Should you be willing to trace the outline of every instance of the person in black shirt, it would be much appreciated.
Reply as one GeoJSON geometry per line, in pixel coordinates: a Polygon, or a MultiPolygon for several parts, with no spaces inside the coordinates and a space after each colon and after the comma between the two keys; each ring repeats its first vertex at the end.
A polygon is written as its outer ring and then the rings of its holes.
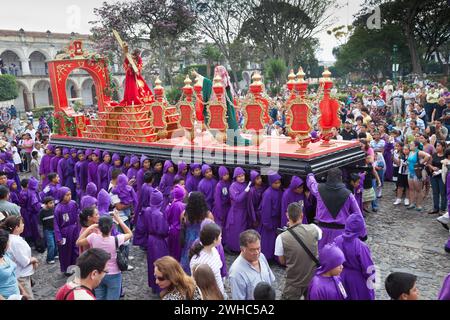
{"type": "Polygon", "coordinates": [[[352,129],[352,124],[351,120],[346,120],[344,124],[344,128],[342,130],[341,128],[340,134],[344,140],[350,141],[351,140],[356,140],[358,137],[358,135],[356,131],[352,129]]]}
{"type": "Polygon", "coordinates": [[[54,207],[55,205],[53,197],[48,196],[44,198],[43,203],[43,207],[39,213],[39,218],[43,226],[44,236],[46,240],[47,250],[47,258],[46,260],[48,264],[54,264],[57,257],[58,259],[58,250],[56,244],[54,232],[54,207]]]}
{"type": "Polygon", "coordinates": [[[445,151],[446,145],[444,141],[437,141],[436,146],[436,151],[432,155],[432,160],[428,167],[431,173],[431,184],[433,192],[433,203],[434,209],[428,214],[438,214],[440,209],[444,213],[447,209],[447,200],[446,187],[442,178],[442,162],[445,158],[445,151]]]}

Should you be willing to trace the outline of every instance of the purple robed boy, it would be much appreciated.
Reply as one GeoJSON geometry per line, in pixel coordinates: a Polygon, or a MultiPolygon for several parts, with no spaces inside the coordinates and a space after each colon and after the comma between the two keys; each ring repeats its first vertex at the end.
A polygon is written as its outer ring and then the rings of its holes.
{"type": "Polygon", "coordinates": [[[97,186],[97,190],[100,190],[100,188],[98,184],[98,168],[100,164],[99,160],[101,155],[101,151],[97,149],[92,153],[94,154],[98,157],[97,161],[91,161],[88,165],[88,182],[92,182],[97,186]]]}
{"type": "Polygon", "coordinates": [[[151,170],[153,174],[153,182],[152,186],[155,188],[157,188],[160,184],[162,178],[163,172],[163,161],[158,159],[154,159],[151,163],[151,170]],[[161,164],[161,168],[157,170],[155,168],[157,164],[161,164]]]}
{"type": "MultiPolygon", "coordinates": [[[[203,193],[209,210],[212,210],[214,206],[214,194],[215,188],[217,184],[217,180],[214,177],[210,178],[203,177],[200,181],[198,185],[198,191],[203,193]]],[[[207,170],[211,170],[210,166],[206,164],[205,164],[203,165],[202,166],[202,174],[204,177],[207,170]]]]}
{"type": "Polygon", "coordinates": [[[342,251],[334,244],[326,244],[319,253],[319,260],[321,265],[317,270],[316,274],[311,281],[308,291],[308,300],[347,300],[347,294],[340,277],[338,276],[324,276],[325,273],[341,265],[345,262],[345,257],[342,251]]]}
{"type": "Polygon", "coordinates": [[[17,186],[17,184],[15,180],[9,179],[7,181],[7,186],[10,192],[10,196],[9,201],[20,206],[19,199],[19,193],[18,189],[14,190],[13,191],[12,186],[15,182],[17,186]]]}
{"type": "Polygon", "coordinates": [[[169,226],[168,243],[169,254],[173,257],[179,262],[181,258],[180,231],[181,229],[180,218],[185,209],[186,205],[183,201],[186,194],[186,190],[180,185],[176,185],[173,189],[171,193],[173,200],[172,202],[166,209],[165,215],[169,226]]]}
{"type": "Polygon", "coordinates": [[[97,205],[97,188],[95,184],[91,182],[87,184],[86,191],[86,195],[83,196],[80,201],[80,211],[84,210],[85,208],[90,207],[94,205],[97,205]]]}
{"type": "Polygon", "coordinates": [[[147,254],[148,276],[148,284],[153,290],[156,293],[160,292],[160,287],[156,284],[153,270],[154,268],[153,263],[158,259],[169,254],[167,243],[165,239],[169,233],[169,227],[163,214],[160,210],[163,200],[163,196],[161,192],[156,189],[154,189],[152,194],[150,207],[144,210],[142,217],[148,237],[147,244],[147,254]]]}
{"type": "Polygon", "coordinates": [[[109,161],[108,162],[104,159],[108,156],[110,156],[109,152],[105,151],[104,153],[103,151],[103,162],[99,165],[97,170],[98,180],[97,184],[98,190],[104,189],[104,190],[108,191],[109,183],[110,183],[109,178],[109,172],[111,165],[109,161]]]}
{"type": "Polygon", "coordinates": [[[120,174],[117,179],[117,183],[115,187],[112,189],[112,194],[117,195],[119,198],[121,203],[125,205],[132,205],[134,209],[135,208],[137,207],[138,199],[137,201],[137,196],[132,187],[128,185],[128,179],[124,174],[120,174]]]}
{"type": "MultiPolygon", "coordinates": [[[[59,161],[61,161],[63,158],[60,153],[60,155],[56,155],[51,158],[50,163],[50,172],[52,172],[57,173],[57,172],[59,161]]],[[[59,148],[55,148],[55,153],[56,151],[56,149],[60,149],[59,148]]]]}
{"type": "Polygon", "coordinates": [[[344,232],[345,222],[350,214],[362,214],[354,195],[342,183],[342,176],[339,169],[331,169],[328,173],[327,182],[319,185],[312,173],[307,175],[307,184],[308,188],[317,199],[316,220],[323,232],[323,236],[318,245],[319,251],[326,243],[332,243],[336,237],[340,235],[344,232]]]}
{"type": "MultiPolygon", "coordinates": [[[[226,237],[226,245],[231,251],[238,252],[240,251],[239,237],[240,233],[246,230],[248,225],[248,207],[247,203],[248,197],[248,192],[246,192],[247,184],[246,182],[240,183],[236,181],[231,184],[229,191],[230,195],[231,205],[227,218],[224,233],[226,237]]],[[[234,180],[240,175],[246,174],[242,168],[238,167],[234,169],[233,178],[234,180]]]]}
{"type": "Polygon", "coordinates": [[[186,181],[186,173],[183,173],[183,169],[184,170],[187,168],[187,164],[184,162],[180,162],[178,165],[178,170],[176,176],[175,174],[175,179],[182,179],[186,181]]]}
{"type": "Polygon", "coordinates": [[[43,190],[40,195],[40,198],[43,199],[46,197],[50,196],[55,200],[55,204],[57,204],[59,202],[58,195],[58,191],[61,186],[60,184],[49,183],[43,190]]]}
{"type": "Polygon", "coordinates": [[[250,175],[250,179],[252,183],[249,193],[248,203],[249,211],[251,219],[252,224],[249,224],[248,228],[253,228],[261,234],[261,202],[263,194],[266,190],[266,186],[264,185],[259,186],[255,186],[255,182],[256,178],[260,176],[260,173],[254,170],[251,170],[250,175]]]}
{"type": "MultiPolygon", "coordinates": [[[[135,164],[139,163],[139,159],[138,157],[133,155],[130,159],[130,167],[128,170],[126,174],[129,180],[136,179],[137,179],[137,175],[139,170],[140,169],[135,167],[135,164]]],[[[133,188],[136,192],[137,190],[137,185],[135,182],[133,185],[133,188]]]]}
{"type": "Polygon", "coordinates": [[[71,191],[72,195],[72,199],[76,199],[76,190],[74,182],[75,173],[74,168],[74,164],[70,157],[70,150],[67,148],[63,148],[63,158],[58,162],[57,169],[58,176],[60,177],[60,181],[61,185],[68,187],[71,191]]]}
{"type": "Polygon", "coordinates": [[[28,187],[26,191],[27,192],[26,207],[26,211],[29,217],[29,220],[32,224],[28,226],[31,233],[30,235],[35,244],[41,239],[41,235],[40,235],[38,227],[39,223],[39,214],[41,207],[41,203],[40,198],[38,192],[39,181],[32,177],[29,180],[28,187]]]}
{"type": "Polygon", "coordinates": [[[274,257],[275,242],[277,235],[277,230],[280,226],[281,216],[281,203],[283,192],[279,189],[273,189],[272,184],[281,179],[280,175],[276,173],[268,174],[269,186],[263,194],[261,205],[261,251],[265,256],[268,261],[274,257]]]}
{"type": "Polygon", "coordinates": [[[134,219],[133,223],[135,226],[133,238],[133,245],[140,246],[145,248],[147,245],[147,233],[145,229],[144,221],[142,219],[142,215],[144,210],[150,206],[151,201],[151,197],[154,189],[150,183],[144,183],[144,184],[138,197],[138,201],[137,208],[135,211],[134,219]]]}
{"type": "Polygon", "coordinates": [[[346,221],[345,230],[343,234],[335,239],[335,243],[341,250],[344,254],[345,258],[344,267],[340,276],[345,289],[348,295],[348,300],[375,300],[374,284],[375,276],[374,277],[375,270],[373,260],[372,261],[370,250],[366,244],[358,238],[364,236],[365,228],[365,223],[363,217],[358,214],[351,214],[346,221]],[[371,287],[369,288],[370,283],[371,287]]]}
{"type": "Polygon", "coordinates": [[[187,192],[189,193],[193,191],[197,191],[198,189],[198,185],[200,181],[203,178],[200,176],[194,176],[192,173],[194,170],[200,168],[201,170],[201,165],[197,163],[192,163],[190,166],[189,172],[187,174],[185,185],[187,192]]]}
{"type": "Polygon", "coordinates": [[[76,190],[77,194],[77,199],[80,200],[84,195],[86,191],[86,187],[88,182],[88,168],[89,162],[86,160],[87,158],[86,154],[81,150],[80,149],[77,153],[79,157],[82,157],[82,160],[79,160],[75,165],[76,190]]]}
{"type": "Polygon", "coordinates": [[[97,205],[98,211],[100,216],[109,215],[109,210],[111,202],[111,199],[109,193],[103,189],[101,190],[100,190],[97,196],[97,205]]]}
{"type": "MultiPolygon", "coordinates": [[[[115,164],[115,162],[121,160],[120,157],[120,155],[116,153],[115,153],[112,155],[111,162],[108,172],[108,181],[110,182],[112,179],[112,172],[114,169],[118,169],[122,171],[122,173],[124,173],[122,164],[118,165],[115,164]]],[[[108,185],[109,187],[109,184],[108,185]]]]}
{"type": "Polygon", "coordinates": [[[137,173],[136,181],[137,189],[137,194],[139,195],[141,191],[142,186],[144,183],[144,174],[150,169],[148,168],[144,168],[144,163],[146,160],[150,161],[150,160],[147,156],[143,155],[142,155],[140,159],[140,168],[137,173]]]}
{"type": "Polygon", "coordinates": [[[222,180],[225,175],[230,175],[227,168],[221,165],[218,170],[219,177],[219,181],[216,185],[214,195],[214,204],[212,212],[214,216],[216,222],[223,230],[231,204],[229,190],[231,183],[229,177],[227,181],[222,180]]]}
{"type": "Polygon", "coordinates": [[[128,170],[130,166],[130,164],[131,156],[128,155],[124,157],[123,161],[122,172],[125,174],[127,174],[128,170]]]}
{"type": "Polygon", "coordinates": [[[66,187],[61,187],[58,192],[58,196],[59,202],[54,211],[54,229],[56,242],[58,243],[60,266],[62,272],[67,272],[67,268],[71,265],[75,265],[78,254],[78,247],[75,245],[79,235],[79,211],[76,202],[72,200],[67,203],[62,203],[63,197],[71,190],[66,187]]]}
{"type": "Polygon", "coordinates": [[[166,206],[170,203],[170,193],[172,189],[174,181],[175,174],[173,171],[172,173],[168,172],[169,168],[174,168],[174,167],[173,163],[169,160],[164,161],[163,174],[159,185],[159,189],[163,195],[163,203],[161,209],[162,212],[166,212],[165,211],[166,206]]]}
{"type": "Polygon", "coordinates": [[[394,171],[393,164],[393,157],[394,143],[390,142],[386,142],[384,147],[383,156],[386,164],[385,171],[385,179],[388,181],[392,181],[394,171]]]}
{"type": "Polygon", "coordinates": [[[49,182],[47,176],[51,171],[51,165],[50,167],[52,157],[54,156],[53,154],[54,150],[54,146],[50,145],[47,145],[47,148],[50,152],[50,154],[45,153],[41,159],[39,171],[39,174],[45,178],[42,181],[42,188],[46,188],[45,187],[49,182]]]}
{"type": "MultiPolygon", "coordinates": [[[[301,178],[296,176],[292,176],[290,184],[288,188],[284,192],[282,197],[281,214],[281,227],[286,226],[288,221],[286,213],[287,212],[287,208],[291,203],[295,202],[304,201],[304,207],[306,206],[305,202],[305,196],[304,192],[300,193],[295,192],[295,190],[302,186],[304,182],[301,178]]],[[[306,216],[304,213],[304,218],[303,223],[308,223],[305,220],[306,216]]],[[[305,208],[304,211],[305,214],[305,208]]]]}

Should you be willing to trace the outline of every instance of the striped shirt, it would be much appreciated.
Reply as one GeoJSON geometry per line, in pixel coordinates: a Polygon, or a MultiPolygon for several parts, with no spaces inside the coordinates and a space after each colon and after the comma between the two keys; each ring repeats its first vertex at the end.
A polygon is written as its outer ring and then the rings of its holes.
{"type": "Polygon", "coordinates": [[[223,282],[220,271],[223,264],[219,254],[216,248],[212,248],[211,252],[208,252],[204,249],[200,251],[199,255],[195,255],[191,258],[190,263],[191,274],[193,274],[196,266],[200,264],[207,264],[211,268],[213,272],[218,286],[220,290],[226,299],[226,295],[223,282]]]}

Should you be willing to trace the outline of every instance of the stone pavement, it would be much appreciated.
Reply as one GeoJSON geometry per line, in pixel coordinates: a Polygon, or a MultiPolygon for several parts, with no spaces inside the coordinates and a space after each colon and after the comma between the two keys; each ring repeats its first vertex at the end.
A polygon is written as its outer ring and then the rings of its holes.
{"type": "MultiPolygon", "coordinates": [[[[376,293],[376,299],[389,299],[384,289],[384,280],[389,273],[395,271],[403,271],[412,273],[417,275],[420,298],[425,300],[436,299],[444,278],[450,271],[450,255],[444,251],[444,245],[449,234],[435,219],[437,215],[431,216],[425,213],[431,210],[431,194],[427,197],[424,212],[408,211],[404,205],[394,206],[394,183],[386,183],[383,197],[380,201],[380,210],[376,213],[370,213],[366,218],[369,236],[368,241],[377,270],[379,283],[376,293]]],[[[132,272],[124,272],[124,288],[126,295],[124,299],[140,300],[160,299],[152,293],[147,284],[147,266],[145,253],[138,248],[132,247],[131,254],[135,258],[130,262],[135,268],[132,272]]],[[[42,263],[33,277],[36,283],[33,289],[36,299],[53,299],[57,290],[67,279],[59,271],[59,264],[49,265],[45,264],[45,255],[35,254],[42,263]]],[[[281,297],[281,291],[284,285],[284,269],[276,265],[271,265],[277,279],[277,298],[281,297]]],[[[227,255],[227,263],[229,267],[236,256],[227,255]]],[[[226,286],[229,292],[228,283],[226,286]]]]}

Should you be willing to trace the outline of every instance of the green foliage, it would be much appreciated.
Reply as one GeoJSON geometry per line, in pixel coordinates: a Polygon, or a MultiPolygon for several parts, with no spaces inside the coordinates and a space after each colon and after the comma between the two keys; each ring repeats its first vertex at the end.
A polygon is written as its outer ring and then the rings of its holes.
{"type": "Polygon", "coordinates": [[[190,65],[185,67],[182,71],[183,74],[187,74],[191,71],[190,70],[194,69],[201,75],[207,77],[207,65],[203,64],[197,64],[195,65],[190,65]]]}
{"type": "Polygon", "coordinates": [[[180,99],[182,94],[182,90],[178,88],[172,87],[174,88],[168,88],[170,89],[166,90],[166,98],[170,104],[176,104],[179,100],[180,99]]]}
{"type": "Polygon", "coordinates": [[[15,77],[11,75],[0,75],[0,101],[4,101],[16,99],[18,96],[18,85],[17,85],[15,77]]]}
{"type": "Polygon", "coordinates": [[[267,79],[268,79],[274,82],[278,86],[280,86],[281,80],[286,72],[287,68],[285,61],[282,59],[268,59],[264,67],[264,69],[267,79]]]}
{"type": "Polygon", "coordinates": [[[37,119],[43,115],[49,112],[52,112],[52,114],[54,110],[54,106],[41,106],[39,107],[35,107],[37,108],[33,109],[33,115],[35,119],[37,119]]]}

